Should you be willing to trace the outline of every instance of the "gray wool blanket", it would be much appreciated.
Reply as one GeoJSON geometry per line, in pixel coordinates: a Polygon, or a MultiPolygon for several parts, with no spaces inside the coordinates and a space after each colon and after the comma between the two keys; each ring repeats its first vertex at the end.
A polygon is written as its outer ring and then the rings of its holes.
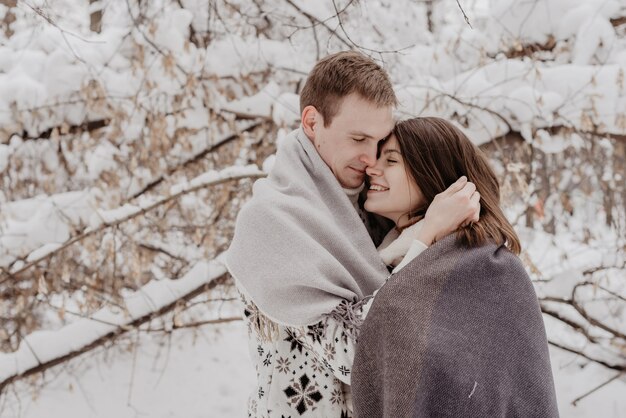
{"type": "Polygon", "coordinates": [[[226,264],[241,291],[256,304],[264,315],[279,324],[297,326],[314,324],[345,301],[361,300],[382,286],[389,274],[363,222],[341,186],[301,128],[290,133],[279,145],[274,165],[267,178],[255,181],[252,198],[243,206],[237,218],[234,236],[226,257],[226,264]]]}
{"type": "Polygon", "coordinates": [[[356,417],[525,417],[559,417],[545,331],[537,298],[530,280],[519,258],[503,247],[490,244],[478,248],[468,249],[457,244],[454,235],[450,235],[425,251],[389,280],[377,294],[360,332],[353,366],[352,391],[356,417]]]}

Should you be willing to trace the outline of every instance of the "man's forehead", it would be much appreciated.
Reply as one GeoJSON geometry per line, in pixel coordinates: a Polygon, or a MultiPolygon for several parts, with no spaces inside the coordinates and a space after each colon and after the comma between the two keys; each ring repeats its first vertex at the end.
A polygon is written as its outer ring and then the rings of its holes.
{"type": "Polygon", "coordinates": [[[387,138],[390,135],[394,125],[394,122],[392,118],[380,118],[373,117],[367,118],[366,115],[359,115],[359,117],[342,119],[337,121],[341,130],[349,135],[379,140],[387,138]]]}
{"type": "Polygon", "coordinates": [[[393,110],[393,106],[380,106],[357,95],[351,94],[339,100],[336,116],[349,118],[356,117],[365,113],[371,116],[382,118],[387,118],[392,117],[393,110]]]}

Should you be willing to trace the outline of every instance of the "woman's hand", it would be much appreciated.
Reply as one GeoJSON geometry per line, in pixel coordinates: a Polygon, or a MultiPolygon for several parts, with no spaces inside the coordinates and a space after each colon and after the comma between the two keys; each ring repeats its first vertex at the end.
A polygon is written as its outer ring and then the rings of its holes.
{"type": "Polygon", "coordinates": [[[435,196],[433,201],[428,208],[423,221],[423,227],[420,229],[415,238],[427,245],[431,245],[435,241],[439,240],[457,229],[462,225],[478,221],[480,209],[480,196],[474,183],[468,182],[466,177],[462,176],[445,191],[435,196]]]}

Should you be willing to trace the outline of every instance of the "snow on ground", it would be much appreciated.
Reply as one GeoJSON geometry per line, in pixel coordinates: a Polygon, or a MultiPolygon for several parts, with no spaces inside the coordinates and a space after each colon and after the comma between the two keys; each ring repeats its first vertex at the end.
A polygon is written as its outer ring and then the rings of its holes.
{"type": "Polygon", "coordinates": [[[254,387],[254,370],[248,355],[247,334],[243,321],[222,325],[208,325],[195,330],[175,330],[171,336],[171,345],[168,350],[168,337],[162,334],[140,334],[137,350],[124,348],[136,340],[136,334],[131,334],[113,348],[102,348],[46,372],[44,389],[35,390],[26,383],[21,383],[7,393],[5,399],[0,400],[0,417],[13,418],[167,417],[203,418],[212,417],[244,417],[247,397],[254,387]]]}
{"type": "MultiPolygon", "coordinates": [[[[118,418],[153,417],[206,417],[233,418],[245,416],[245,406],[248,394],[254,390],[255,384],[254,370],[249,358],[246,329],[242,321],[226,325],[208,325],[196,330],[178,330],[173,332],[169,352],[167,336],[141,334],[137,350],[124,348],[137,337],[132,334],[114,348],[97,350],[57,367],[46,373],[44,389],[34,391],[27,383],[21,383],[7,393],[5,400],[0,401],[0,417],[5,418],[69,418],[114,417],[118,418]]],[[[575,407],[571,404],[573,400],[613,377],[616,373],[599,366],[582,362],[574,355],[552,347],[551,356],[561,416],[569,418],[597,417],[619,418],[626,409],[626,379],[616,380],[580,401],[575,407]]]]}
{"type": "Polygon", "coordinates": [[[581,400],[576,405],[572,405],[572,401],[597,387],[615,376],[617,372],[609,370],[601,366],[583,361],[576,355],[551,347],[550,352],[559,408],[560,416],[564,418],[589,418],[593,417],[612,418],[622,418],[626,409],[626,380],[623,376],[581,400]]]}

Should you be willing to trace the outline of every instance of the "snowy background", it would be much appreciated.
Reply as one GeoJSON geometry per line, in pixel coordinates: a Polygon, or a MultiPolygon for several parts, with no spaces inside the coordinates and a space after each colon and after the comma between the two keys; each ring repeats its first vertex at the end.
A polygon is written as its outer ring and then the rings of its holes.
{"type": "Polygon", "coordinates": [[[397,116],[434,115],[452,120],[489,155],[501,181],[505,211],[523,240],[523,260],[536,285],[548,333],[560,410],[563,417],[620,417],[626,414],[626,15],[626,0],[318,0],[0,0],[0,417],[243,417],[246,398],[255,385],[236,293],[220,259],[230,240],[236,213],[251,191],[251,184],[270,168],[277,141],[298,124],[298,95],[306,75],[316,60],[331,52],[353,48],[371,56],[389,71],[401,101],[397,116]]]}

